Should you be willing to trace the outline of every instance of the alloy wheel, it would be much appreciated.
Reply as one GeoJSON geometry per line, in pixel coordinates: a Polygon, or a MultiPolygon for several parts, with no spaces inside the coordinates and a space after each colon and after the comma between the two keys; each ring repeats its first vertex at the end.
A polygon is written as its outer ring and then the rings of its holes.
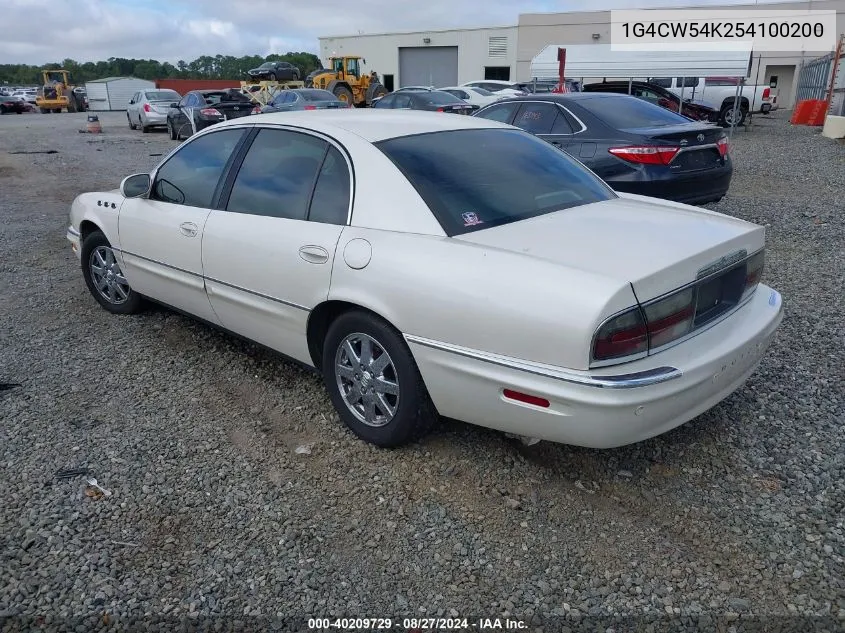
{"type": "Polygon", "coordinates": [[[382,345],[375,338],[363,333],[352,333],[345,337],[339,346],[335,355],[334,373],[341,396],[351,413],[360,421],[369,426],[380,427],[390,423],[394,417],[398,408],[400,393],[397,371],[391,358],[382,345]]]}
{"type": "Polygon", "coordinates": [[[114,305],[119,305],[125,302],[129,297],[131,290],[130,286],[123,273],[112,249],[105,246],[99,246],[91,252],[89,263],[91,278],[97,290],[104,299],[114,305]]]}

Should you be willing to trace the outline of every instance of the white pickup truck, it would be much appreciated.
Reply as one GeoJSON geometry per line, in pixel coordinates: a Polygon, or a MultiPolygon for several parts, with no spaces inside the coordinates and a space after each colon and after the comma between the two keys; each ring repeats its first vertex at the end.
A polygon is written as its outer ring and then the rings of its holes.
{"type": "MultiPolygon", "coordinates": [[[[675,94],[681,96],[683,80],[683,98],[706,105],[720,112],[720,123],[728,127],[733,123],[734,103],[736,95],[737,78],[727,77],[690,77],[686,78],[674,77],[649,78],[649,82],[654,83],[669,90],[675,94]]],[[[751,110],[765,114],[777,108],[776,97],[772,97],[772,92],[770,86],[741,84],[740,89],[740,97],[736,125],[742,125],[751,110]]]]}

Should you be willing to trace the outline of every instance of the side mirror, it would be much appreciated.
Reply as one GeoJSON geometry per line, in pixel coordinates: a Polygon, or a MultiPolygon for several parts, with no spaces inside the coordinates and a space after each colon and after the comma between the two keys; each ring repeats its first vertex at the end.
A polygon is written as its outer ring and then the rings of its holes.
{"type": "Polygon", "coordinates": [[[179,107],[179,103],[171,103],[169,107],[172,108],[177,108],[179,107]]]}
{"type": "Polygon", "coordinates": [[[129,103],[131,105],[135,103],[135,101],[134,100],[130,100],[129,103]]]}
{"type": "Polygon", "coordinates": [[[149,191],[151,183],[150,174],[134,174],[123,179],[120,185],[120,190],[123,196],[127,198],[136,198],[144,195],[149,191]]]}

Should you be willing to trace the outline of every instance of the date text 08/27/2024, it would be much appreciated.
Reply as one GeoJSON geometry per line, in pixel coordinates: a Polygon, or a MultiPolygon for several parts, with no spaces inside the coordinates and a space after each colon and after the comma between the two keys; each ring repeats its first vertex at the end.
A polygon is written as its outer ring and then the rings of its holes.
{"type": "Polygon", "coordinates": [[[401,630],[410,633],[437,630],[517,630],[527,629],[528,625],[522,620],[506,618],[406,618],[401,620],[389,618],[308,618],[308,629],[319,631],[401,630]]]}

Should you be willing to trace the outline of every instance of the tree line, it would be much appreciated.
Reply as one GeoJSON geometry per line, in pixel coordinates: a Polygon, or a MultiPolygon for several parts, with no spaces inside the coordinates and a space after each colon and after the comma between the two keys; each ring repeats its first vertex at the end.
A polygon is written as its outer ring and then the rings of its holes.
{"type": "Polygon", "coordinates": [[[175,64],[149,59],[130,59],[113,57],[103,61],[81,63],[71,59],[39,66],[24,64],[0,64],[0,85],[38,85],[42,82],[41,71],[64,68],[70,72],[72,82],[76,84],[111,76],[131,76],[151,80],[170,78],[203,79],[224,79],[241,80],[246,79],[246,72],[267,61],[287,61],[300,68],[303,77],[322,65],[318,57],[312,53],[300,52],[289,52],[283,55],[258,56],[252,55],[237,57],[225,55],[201,56],[190,62],[180,60],[175,64]]]}

